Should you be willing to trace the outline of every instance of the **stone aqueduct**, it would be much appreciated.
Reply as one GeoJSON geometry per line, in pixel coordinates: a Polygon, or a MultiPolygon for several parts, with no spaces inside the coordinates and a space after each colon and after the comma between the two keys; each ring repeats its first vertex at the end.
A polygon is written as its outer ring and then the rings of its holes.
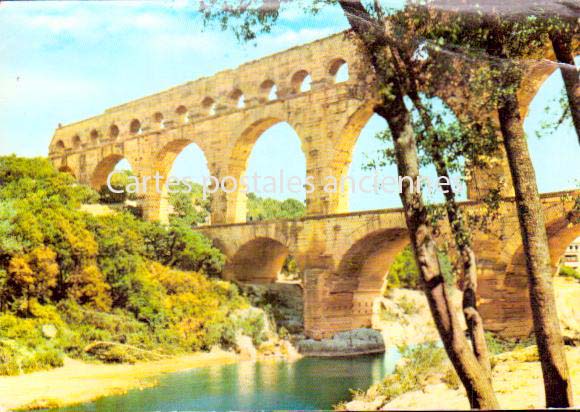
{"type": "MultiPolygon", "coordinates": [[[[243,175],[252,147],[263,132],[276,123],[288,122],[298,134],[306,161],[306,175],[314,177],[316,189],[306,197],[307,217],[301,219],[246,223],[246,196],[242,191],[218,192],[212,197],[212,225],[196,228],[211,238],[228,258],[224,276],[247,282],[274,282],[287,254],[294,256],[304,274],[305,331],[307,335],[317,338],[329,336],[336,332],[370,324],[373,298],[378,295],[393,258],[408,242],[403,212],[398,209],[348,213],[348,194],[328,193],[321,189],[326,176],[342,177],[347,173],[358,134],[373,113],[374,96],[353,92],[361,81],[371,81],[358,69],[360,61],[353,39],[344,33],[339,34],[279,53],[106,110],[103,114],[58,128],[50,145],[49,156],[58,169],[72,174],[80,181],[98,189],[119,160],[126,158],[137,176],[168,175],[176,156],[189,144],[196,143],[205,154],[210,174],[217,177],[243,175]],[[336,83],[335,75],[342,64],[348,64],[349,80],[336,83]],[[312,79],[310,90],[301,91],[300,85],[307,75],[312,79]]],[[[474,239],[480,271],[480,307],[488,329],[510,336],[522,336],[531,332],[531,316],[527,296],[526,275],[513,199],[502,202],[501,217],[494,221],[491,231],[476,233],[474,239]]],[[[572,225],[565,219],[573,204],[569,192],[542,195],[554,265],[566,246],[580,233],[580,224],[572,225]]],[[[474,178],[468,188],[469,201],[463,207],[476,214],[483,206],[476,201],[485,190],[487,182],[508,171],[502,158],[492,171],[473,171],[474,178]]],[[[531,67],[520,93],[522,115],[541,84],[555,67],[539,64],[531,67]]],[[[167,195],[151,190],[140,199],[145,217],[151,220],[167,221],[167,195]]],[[[454,110],[459,110],[457,102],[466,96],[459,90],[447,90],[443,87],[436,93],[454,110]]]]}

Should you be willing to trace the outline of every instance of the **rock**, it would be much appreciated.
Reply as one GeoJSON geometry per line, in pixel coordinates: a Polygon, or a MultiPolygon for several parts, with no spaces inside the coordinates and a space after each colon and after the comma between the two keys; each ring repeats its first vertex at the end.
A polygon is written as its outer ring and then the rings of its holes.
{"type": "Polygon", "coordinates": [[[295,360],[301,358],[301,355],[291,342],[284,340],[281,343],[281,353],[286,356],[287,360],[295,360]]]}
{"type": "MultiPolygon", "coordinates": [[[[372,327],[382,332],[384,340],[388,346],[404,346],[436,341],[440,339],[438,332],[433,321],[425,294],[421,291],[406,289],[394,289],[389,291],[389,297],[380,297],[375,299],[372,321],[372,327]]],[[[454,288],[449,288],[452,302],[462,328],[465,329],[464,318],[461,307],[462,294],[454,288]]]]}
{"type": "Polygon", "coordinates": [[[51,339],[55,338],[58,332],[57,328],[52,324],[44,324],[46,325],[42,325],[41,330],[42,333],[45,338],[51,339]]]}
{"type": "Polygon", "coordinates": [[[373,401],[354,400],[345,404],[346,410],[351,411],[376,411],[380,409],[384,401],[383,396],[378,398],[371,400],[373,401]]]}
{"type": "Polygon", "coordinates": [[[307,339],[303,340],[298,343],[298,349],[301,354],[309,356],[347,356],[376,353],[381,353],[385,351],[385,346],[383,338],[380,332],[372,329],[360,328],[335,334],[332,339],[325,339],[321,340],[307,339]]]}
{"type": "Polygon", "coordinates": [[[561,277],[554,278],[554,289],[556,297],[557,310],[564,342],[569,345],[576,346],[580,345],[580,305],[577,304],[580,300],[580,283],[576,279],[561,277]]]}
{"type": "Polygon", "coordinates": [[[237,353],[239,353],[242,359],[253,360],[257,358],[257,352],[250,337],[243,335],[237,335],[235,339],[235,348],[237,353]]]}

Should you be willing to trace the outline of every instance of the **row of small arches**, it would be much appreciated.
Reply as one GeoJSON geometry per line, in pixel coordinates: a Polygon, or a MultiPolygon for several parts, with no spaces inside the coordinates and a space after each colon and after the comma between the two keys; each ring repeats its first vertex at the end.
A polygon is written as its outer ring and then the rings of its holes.
{"type": "MultiPolygon", "coordinates": [[[[291,86],[294,93],[303,93],[311,90],[312,77],[306,70],[301,70],[293,74],[291,81],[291,86]]],[[[335,83],[340,83],[348,80],[349,76],[348,69],[348,65],[345,60],[340,58],[334,60],[329,67],[329,74],[333,76],[335,83]]],[[[273,101],[278,99],[278,90],[276,85],[273,81],[268,79],[263,82],[260,86],[260,94],[266,97],[268,101],[273,101]]],[[[235,88],[228,96],[230,100],[236,107],[240,109],[244,108],[246,104],[245,97],[241,89],[235,88]]],[[[212,116],[216,114],[217,104],[215,100],[210,97],[206,97],[201,101],[201,106],[207,115],[212,116]]],[[[186,123],[190,121],[189,111],[186,106],[180,104],[175,111],[179,121],[186,123]]],[[[129,125],[129,133],[133,135],[140,134],[142,130],[141,122],[137,119],[132,119],[129,125]]],[[[152,115],[153,122],[163,128],[167,123],[162,112],[157,112],[152,115]]],[[[117,138],[120,133],[120,129],[116,124],[112,124],[109,128],[108,133],[108,138],[113,139],[117,138]]],[[[101,136],[99,131],[93,129],[90,133],[90,141],[96,144],[101,136]]],[[[72,147],[76,149],[80,148],[83,142],[79,135],[75,135],[72,140],[72,147]]],[[[54,147],[57,152],[64,151],[66,146],[62,140],[59,140],[54,147]]]]}

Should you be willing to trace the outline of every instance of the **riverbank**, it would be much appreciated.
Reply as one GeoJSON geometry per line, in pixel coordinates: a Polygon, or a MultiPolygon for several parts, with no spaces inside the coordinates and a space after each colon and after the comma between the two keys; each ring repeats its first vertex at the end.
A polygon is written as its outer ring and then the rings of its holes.
{"type": "MultiPolygon", "coordinates": [[[[504,409],[536,409],[545,407],[544,388],[540,363],[534,346],[497,355],[492,359],[493,369],[493,385],[500,406],[504,409]]],[[[386,399],[384,395],[385,391],[377,386],[372,387],[365,393],[360,393],[356,395],[354,400],[341,405],[341,410],[419,410],[432,409],[434,405],[439,405],[449,410],[466,410],[470,408],[465,391],[457,380],[451,380],[442,373],[429,373],[424,379],[420,389],[410,391],[390,400],[386,399]]],[[[575,400],[580,398],[580,347],[566,347],[566,355],[572,379],[575,400]]]]}
{"type": "Polygon", "coordinates": [[[64,366],[53,370],[8,377],[0,377],[0,412],[17,409],[56,407],[91,401],[104,396],[124,393],[131,389],[150,387],[156,385],[158,375],[213,365],[226,364],[236,362],[239,357],[233,353],[218,350],[206,353],[198,353],[178,356],[158,361],[146,362],[141,362],[134,364],[109,364],[89,363],[77,360],[66,358],[64,366]]]}
{"type": "MultiPolygon", "coordinates": [[[[340,410],[397,410],[432,409],[434,405],[442,405],[449,410],[470,409],[465,392],[446,357],[443,363],[424,367],[418,379],[414,379],[415,372],[407,370],[403,367],[401,375],[410,379],[406,386],[399,383],[401,379],[387,380],[355,394],[352,400],[340,404],[340,410]]],[[[500,406],[505,409],[526,409],[541,408],[545,406],[543,382],[540,363],[535,345],[497,354],[492,357],[493,377],[493,384],[500,406]]],[[[431,321],[425,316],[424,297],[412,291],[399,290],[388,299],[382,299],[378,322],[372,326],[382,329],[386,342],[409,343],[421,343],[421,340],[436,333],[431,321]],[[408,340],[414,332],[418,337],[419,341],[408,340]],[[422,327],[424,333],[418,333],[422,327]]],[[[575,399],[580,399],[580,320],[580,311],[577,303],[580,299],[580,283],[572,278],[558,277],[553,280],[561,328],[565,342],[570,343],[566,348],[566,355],[572,380],[575,399]]],[[[421,362],[420,355],[416,361],[421,362]]]]}

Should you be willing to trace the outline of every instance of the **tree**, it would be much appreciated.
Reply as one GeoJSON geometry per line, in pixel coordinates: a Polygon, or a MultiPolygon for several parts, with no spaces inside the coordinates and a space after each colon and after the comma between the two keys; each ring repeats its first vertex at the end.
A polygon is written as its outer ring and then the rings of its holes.
{"type": "Polygon", "coordinates": [[[464,5],[455,1],[454,6],[464,10],[461,14],[438,15],[438,19],[443,22],[442,31],[446,32],[448,47],[455,49],[463,45],[466,52],[484,62],[485,77],[483,81],[493,84],[493,89],[487,89],[489,108],[497,110],[501,132],[516,196],[517,210],[525,255],[535,335],[539,350],[542,367],[547,407],[572,407],[572,389],[559,326],[553,289],[549,249],[543,213],[537,187],[534,169],[529,154],[520,113],[517,92],[520,86],[525,67],[520,60],[525,57],[531,58],[547,43],[549,34],[543,21],[520,11],[509,15],[495,9],[482,11],[478,9],[465,11],[464,5]],[[460,38],[463,44],[458,45],[452,40],[460,38]]]}
{"type": "Polygon", "coordinates": [[[174,208],[174,212],[170,217],[170,221],[180,221],[192,226],[196,226],[201,224],[205,224],[210,214],[210,207],[211,201],[209,198],[205,199],[203,197],[203,189],[201,185],[196,183],[192,184],[192,189],[190,193],[182,182],[176,191],[176,193],[169,194],[169,202],[174,208]]]}
{"type": "MultiPolygon", "coordinates": [[[[409,111],[403,101],[409,92],[407,74],[400,63],[400,51],[397,45],[399,41],[394,32],[394,28],[384,24],[385,13],[378,0],[367,8],[361,1],[339,0],[338,4],[343,11],[374,73],[381,102],[375,107],[375,112],[387,121],[393,140],[396,160],[399,176],[409,176],[415,182],[419,174],[419,163],[416,138],[409,111]]],[[[472,407],[477,408],[497,408],[497,403],[486,368],[482,367],[469,347],[449,299],[437,253],[437,249],[428,210],[419,191],[414,191],[407,180],[403,181],[401,197],[412,246],[432,314],[448,355],[465,387],[472,407]]],[[[267,7],[248,7],[233,8],[226,3],[214,2],[208,4],[204,2],[201,9],[207,21],[216,20],[225,28],[230,24],[240,39],[249,40],[255,38],[256,27],[268,32],[277,18],[280,2],[266,3],[267,7]],[[241,21],[238,27],[236,21],[241,21]]]]}
{"type": "Polygon", "coordinates": [[[250,221],[255,221],[275,219],[285,219],[298,218],[304,216],[306,211],[305,204],[295,199],[290,198],[282,201],[271,198],[264,198],[252,193],[248,193],[247,197],[248,201],[248,214],[247,219],[250,221]]]}
{"type": "Polygon", "coordinates": [[[548,31],[551,43],[561,70],[573,123],[580,143],[580,83],[579,72],[574,60],[573,47],[573,39],[579,35],[579,26],[577,20],[579,9],[571,4],[566,4],[562,1],[564,7],[569,9],[562,12],[557,16],[547,16],[548,31]]]}
{"type": "Polygon", "coordinates": [[[69,280],[70,286],[68,290],[70,296],[76,301],[81,304],[89,304],[100,310],[106,311],[110,310],[112,301],[109,292],[110,286],[106,283],[105,278],[97,266],[93,264],[83,267],[79,272],[72,275],[69,280]]]}
{"type": "Polygon", "coordinates": [[[10,276],[10,280],[16,288],[15,292],[24,298],[24,308],[26,313],[30,314],[31,301],[34,299],[48,301],[52,293],[53,288],[57,285],[57,276],[59,269],[56,259],[56,253],[48,247],[42,246],[34,249],[29,253],[25,255],[15,255],[10,261],[8,268],[8,272],[10,276]]]}

